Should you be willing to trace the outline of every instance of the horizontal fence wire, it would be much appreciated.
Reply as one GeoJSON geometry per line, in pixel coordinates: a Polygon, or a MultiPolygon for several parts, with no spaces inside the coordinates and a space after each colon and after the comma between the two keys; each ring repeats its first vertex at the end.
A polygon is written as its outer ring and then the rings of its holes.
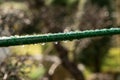
{"type": "Polygon", "coordinates": [[[17,35],[8,37],[0,37],[0,47],[14,46],[17,45],[33,44],[38,43],[53,42],[61,41],[70,40],[70,41],[75,39],[79,39],[91,37],[104,36],[119,34],[120,34],[120,28],[111,28],[109,29],[99,29],[93,30],[77,31],[73,32],[59,33],[55,33],[51,34],[53,33],[44,34],[34,35],[18,36],[17,35]]]}

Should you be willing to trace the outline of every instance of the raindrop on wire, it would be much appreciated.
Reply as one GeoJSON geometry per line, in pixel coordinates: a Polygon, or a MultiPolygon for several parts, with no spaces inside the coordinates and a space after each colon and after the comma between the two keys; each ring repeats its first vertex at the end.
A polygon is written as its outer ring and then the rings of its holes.
{"type": "Polygon", "coordinates": [[[66,27],[63,32],[66,33],[70,31],[70,28],[68,27],[66,27]]]}
{"type": "Polygon", "coordinates": [[[67,43],[69,41],[64,41],[64,43],[67,43]]]}
{"type": "Polygon", "coordinates": [[[16,38],[19,38],[19,35],[15,35],[16,38]]]}
{"type": "Polygon", "coordinates": [[[20,46],[23,47],[25,47],[25,45],[20,46]]]}
{"type": "Polygon", "coordinates": [[[56,44],[58,44],[58,42],[53,42],[56,44]]]}
{"type": "Polygon", "coordinates": [[[33,44],[36,46],[38,44],[33,44]]]}
{"type": "Polygon", "coordinates": [[[45,45],[45,43],[40,44],[43,45],[45,45]]]}

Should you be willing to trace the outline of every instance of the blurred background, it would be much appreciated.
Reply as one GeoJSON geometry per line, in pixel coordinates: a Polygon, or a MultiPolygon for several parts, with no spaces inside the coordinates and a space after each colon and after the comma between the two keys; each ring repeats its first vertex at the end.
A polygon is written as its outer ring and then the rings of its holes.
{"type": "MultiPolygon", "coordinates": [[[[108,36],[88,38],[77,40],[65,41],[57,42],[45,43],[26,45],[17,46],[3,47],[0,48],[0,80],[120,80],[120,64],[119,60],[120,56],[120,35],[115,35],[113,36],[108,36]]],[[[48,33],[66,32],[73,31],[80,31],[93,29],[99,29],[115,27],[119,27],[120,23],[120,0],[0,0],[0,36],[11,36],[28,35],[32,35],[48,33]]]]}

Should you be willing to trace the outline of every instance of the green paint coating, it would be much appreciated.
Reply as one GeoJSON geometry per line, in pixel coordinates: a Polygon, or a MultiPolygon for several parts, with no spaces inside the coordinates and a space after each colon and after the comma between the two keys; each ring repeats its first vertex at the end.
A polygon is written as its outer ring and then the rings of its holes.
{"type": "Polygon", "coordinates": [[[12,46],[19,45],[30,44],[39,43],[50,42],[54,42],[68,40],[80,39],[84,38],[93,37],[100,36],[104,36],[111,35],[120,34],[120,28],[112,28],[108,29],[91,30],[79,31],[73,32],[61,33],[47,34],[33,35],[19,36],[4,37],[1,37],[0,40],[0,47],[12,46]]]}

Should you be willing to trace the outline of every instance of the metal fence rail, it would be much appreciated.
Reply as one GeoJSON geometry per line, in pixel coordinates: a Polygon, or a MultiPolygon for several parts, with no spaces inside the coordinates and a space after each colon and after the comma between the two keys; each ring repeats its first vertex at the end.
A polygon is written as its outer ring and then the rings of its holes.
{"type": "Polygon", "coordinates": [[[63,41],[68,40],[80,39],[84,38],[93,37],[100,36],[104,36],[111,35],[120,34],[120,28],[112,28],[108,29],[99,29],[93,30],[77,31],[73,32],[61,33],[57,33],[49,34],[51,33],[46,34],[34,35],[18,36],[2,37],[0,37],[0,47],[13,46],[17,45],[32,44],[38,43],[51,42],[63,41]]]}

